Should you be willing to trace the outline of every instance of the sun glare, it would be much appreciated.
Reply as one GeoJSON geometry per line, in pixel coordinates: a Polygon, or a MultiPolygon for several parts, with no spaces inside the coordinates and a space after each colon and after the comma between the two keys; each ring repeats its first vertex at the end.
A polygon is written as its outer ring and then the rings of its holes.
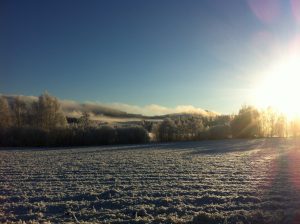
{"type": "Polygon", "coordinates": [[[291,57],[286,60],[280,60],[280,62],[276,64],[265,74],[263,79],[260,84],[257,88],[255,92],[255,101],[258,106],[264,108],[270,106],[282,112],[289,118],[294,118],[300,115],[300,55],[298,56],[291,57]]]}

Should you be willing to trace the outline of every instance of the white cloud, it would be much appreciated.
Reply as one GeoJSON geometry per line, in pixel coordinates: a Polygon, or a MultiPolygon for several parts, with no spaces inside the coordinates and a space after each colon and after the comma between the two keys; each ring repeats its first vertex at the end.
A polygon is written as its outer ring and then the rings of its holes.
{"type": "MultiPolygon", "coordinates": [[[[163,115],[177,113],[192,113],[201,114],[205,116],[219,114],[211,111],[207,111],[201,108],[194,107],[193,105],[179,105],[175,107],[167,107],[155,104],[151,104],[143,106],[133,105],[121,103],[107,103],[95,102],[87,101],[83,103],[71,100],[60,100],[62,108],[67,115],[77,117],[81,116],[82,112],[88,112],[94,115],[98,116],[105,113],[113,114],[117,117],[118,114],[122,115],[122,111],[131,114],[139,114],[148,116],[163,115]]],[[[26,96],[20,95],[19,97],[23,100],[27,102],[31,102],[35,101],[39,98],[35,96],[26,96]]],[[[10,95],[9,97],[15,97],[18,95],[10,95]]]]}
{"type": "Polygon", "coordinates": [[[97,106],[95,105],[106,107],[117,110],[123,111],[129,113],[136,114],[140,114],[148,116],[162,115],[176,113],[192,113],[201,114],[207,116],[207,115],[218,114],[215,112],[211,112],[204,110],[205,109],[195,107],[191,105],[179,105],[175,107],[167,107],[155,104],[153,104],[142,106],[133,105],[121,103],[92,103],[90,102],[86,104],[90,104],[97,106]]]}

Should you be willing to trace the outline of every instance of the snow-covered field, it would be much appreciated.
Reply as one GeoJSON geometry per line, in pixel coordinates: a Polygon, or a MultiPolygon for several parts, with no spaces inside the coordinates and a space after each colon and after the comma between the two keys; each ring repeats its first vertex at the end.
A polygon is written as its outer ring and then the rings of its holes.
{"type": "Polygon", "coordinates": [[[26,221],[33,220],[38,222],[47,221],[54,223],[68,222],[107,223],[290,223],[300,223],[300,141],[289,139],[260,139],[258,140],[231,140],[142,145],[136,146],[116,146],[64,149],[29,149],[23,150],[1,149],[0,154],[0,223],[22,220],[26,221]]]}

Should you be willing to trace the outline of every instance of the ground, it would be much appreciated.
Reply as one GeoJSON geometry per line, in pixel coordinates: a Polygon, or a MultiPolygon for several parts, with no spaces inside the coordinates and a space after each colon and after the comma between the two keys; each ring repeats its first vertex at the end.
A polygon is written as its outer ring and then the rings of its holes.
{"type": "Polygon", "coordinates": [[[53,223],[74,222],[85,223],[241,223],[300,223],[300,141],[292,139],[258,139],[254,140],[232,140],[136,145],[77,148],[35,149],[0,149],[0,223],[32,220],[38,222],[49,221],[53,223]]]}

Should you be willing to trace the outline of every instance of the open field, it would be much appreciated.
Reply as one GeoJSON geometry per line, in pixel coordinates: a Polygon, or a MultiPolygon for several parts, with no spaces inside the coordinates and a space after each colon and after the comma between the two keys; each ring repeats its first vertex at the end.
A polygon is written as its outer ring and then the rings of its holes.
{"type": "Polygon", "coordinates": [[[0,223],[22,220],[49,221],[53,223],[69,222],[120,223],[300,223],[300,141],[289,139],[260,139],[258,140],[232,140],[143,145],[135,146],[116,146],[69,149],[54,149],[0,150],[0,223]]]}

